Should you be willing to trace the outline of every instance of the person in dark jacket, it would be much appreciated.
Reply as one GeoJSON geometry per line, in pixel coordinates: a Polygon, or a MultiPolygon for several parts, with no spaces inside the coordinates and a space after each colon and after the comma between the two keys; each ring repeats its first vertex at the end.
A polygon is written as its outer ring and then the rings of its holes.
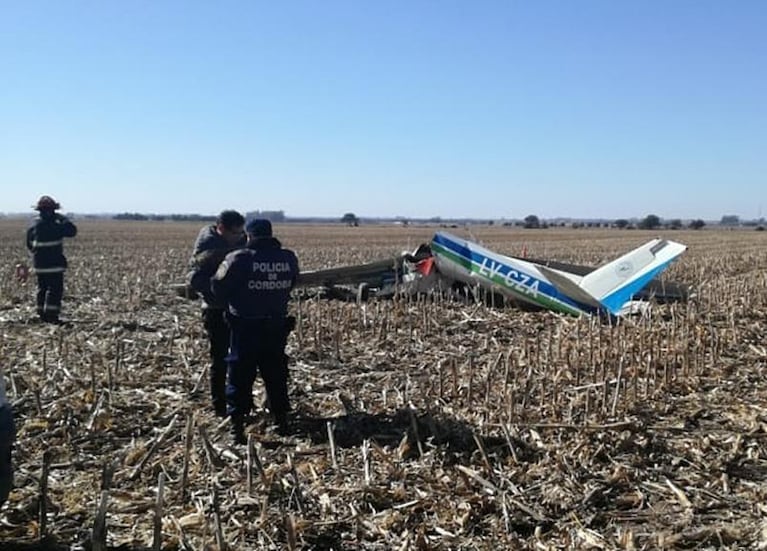
{"type": "Polygon", "coordinates": [[[250,412],[252,405],[252,389],[256,374],[261,372],[271,413],[281,432],[287,430],[287,414],[290,409],[287,384],[287,369],[285,351],[288,336],[296,320],[288,314],[288,302],[299,273],[298,261],[294,252],[283,248],[280,242],[272,236],[271,223],[267,220],[256,219],[247,224],[248,241],[247,248],[228,254],[211,280],[211,289],[215,297],[226,303],[231,332],[228,365],[227,403],[232,422],[232,433],[235,443],[245,443],[244,419],[250,412]]]}
{"type": "Polygon", "coordinates": [[[226,210],[220,213],[215,224],[201,228],[195,243],[192,257],[190,262],[192,270],[189,276],[189,285],[202,296],[202,318],[209,342],[210,365],[209,372],[211,401],[216,415],[223,417],[226,413],[225,385],[227,368],[225,359],[229,345],[229,328],[224,317],[225,304],[215,298],[210,291],[210,280],[227,254],[233,250],[245,246],[247,240],[244,230],[245,219],[238,211],[226,210]]]}
{"type": "Polygon", "coordinates": [[[5,388],[5,382],[2,373],[2,369],[0,369],[0,507],[5,502],[9,494],[13,484],[12,457],[12,450],[16,432],[15,428],[12,408],[6,397],[5,388]]]}
{"type": "Polygon", "coordinates": [[[64,286],[64,273],[67,267],[67,260],[63,253],[63,238],[68,237],[74,237],[77,233],[77,227],[64,216],[56,212],[61,205],[49,196],[42,196],[34,207],[40,213],[31,226],[26,232],[26,245],[33,258],[33,270],[36,274],[38,286],[36,298],[37,313],[42,321],[50,323],[59,323],[59,319],[64,286]]]}

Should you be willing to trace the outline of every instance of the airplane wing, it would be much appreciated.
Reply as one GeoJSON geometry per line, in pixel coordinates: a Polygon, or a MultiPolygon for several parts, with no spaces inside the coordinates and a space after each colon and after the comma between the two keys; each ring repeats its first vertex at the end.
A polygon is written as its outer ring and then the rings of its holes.
{"type": "Polygon", "coordinates": [[[297,282],[297,286],[311,287],[316,286],[355,285],[363,283],[378,287],[387,281],[396,279],[397,275],[401,270],[401,259],[392,258],[363,264],[337,267],[326,269],[310,271],[304,271],[300,273],[297,282]]]}
{"type": "Polygon", "coordinates": [[[430,270],[430,264],[427,266],[421,263],[431,259],[431,252],[427,244],[422,244],[412,253],[403,253],[397,256],[361,264],[336,267],[310,271],[304,271],[300,273],[297,282],[297,286],[309,287],[318,286],[332,287],[338,285],[358,285],[364,283],[372,287],[380,288],[401,280],[405,271],[405,263],[411,264],[424,275],[430,270]]]}

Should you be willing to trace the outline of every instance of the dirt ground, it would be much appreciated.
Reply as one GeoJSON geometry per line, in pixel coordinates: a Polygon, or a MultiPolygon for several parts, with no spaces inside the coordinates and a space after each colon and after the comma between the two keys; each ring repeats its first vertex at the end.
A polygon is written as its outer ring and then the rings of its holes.
{"type": "MultiPolygon", "coordinates": [[[[297,253],[304,270],[386,258],[414,248],[440,229],[475,240],[500,253],[599,265],[660,234],[690,247],[664,277],[690,285],[694,295],[686,304],[654,304],[650,314],[610,324],[591,319],[497,307],[453,297],[402,298],[364,303],[329,301],[306,294],[290,304],[300,323],[290,339],[291,393],[295,414],[290,435],[278,436],[258,407],[247,429],[252,446],[232,446],[226,422],[214,417],[207,400],[207,352],[198,303],[174,295],[170,285],[183,280],[199,224],[78,220],[79,234],[64,246],[69,259],[62,327],[34,322],[34,275],[25,284],[15,280],[15,264],[28,261],[23,239],[26,220],[0,220],[0,360],[16,419],[15,488],[0,512],[0,549],[59,549],[92,548],[149,549],[155,539],[163,549],[767,549],[767,233],[744,230],[660,231],[552,228],[540,230],[487,226],[449,228],[405,226],[275,226],[276,235],[297,253]]],[[[254,401],[261,405],[264,392],[257,381],[254,401]]]]}

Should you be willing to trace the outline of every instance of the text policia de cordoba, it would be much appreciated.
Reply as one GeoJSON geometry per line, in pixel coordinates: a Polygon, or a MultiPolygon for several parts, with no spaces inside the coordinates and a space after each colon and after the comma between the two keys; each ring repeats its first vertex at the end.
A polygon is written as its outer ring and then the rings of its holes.
{"type": "Polygon", "coordinates": [[[278,280],[278,273],[290,272],[290,265],[286,262],[254,262],[252,265],[252,273],[267,273],[267,280],[250,280],[247,287],[252,290],[280,290],[289,289],[292,283],[290,279],[278,280]]]}

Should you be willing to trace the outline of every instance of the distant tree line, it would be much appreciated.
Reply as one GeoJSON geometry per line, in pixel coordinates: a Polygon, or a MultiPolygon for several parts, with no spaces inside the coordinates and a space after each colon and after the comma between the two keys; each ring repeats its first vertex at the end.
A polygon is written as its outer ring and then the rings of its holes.
{"type": "MultiPolygon", "coordinates": [[[[117,220],[148,221],[195,221],[202,222],[215,221],[217,217],[213,215],[185,214],[150,214],[134,212],[124,212],[112,216],[112,219],[117,220]]],[[[246,212],[245,216],[247,219],[260,218],[269,220],[277,223],[286,221],[286,216],[283,210],[275,211],[263,211],[258,210],[254,211],[246,212]]]]}
{"type": "MultiPolygon", "coordinates": [[[[660,217],[651,213],[637,223],[636,228],[650,230],[657,229],[663,227],[667,229],[676,230],[682,229],[684,225],[681,219],[673,219],[666,221],[662,221],[660,217]]],[[[612,226],[620,229],[634,229],[635,226],[625,219],[617,219],[612,226]]],[[[698,230],[703,228],[706,224],[704,220],[700,219],[696,219],[689,222],[687,226],[689,229],[698,230]]]]}
{"type": "MultiPolygon", "coordinates": [[[[505,222],[503,226],[520,226],[527,229],[544,229],[550,227],[564,227],[568,225],[573,228],[610,228],[610,227],[622,229],[656,229],[662,227],[670,229],[681,229],[683,224],[681,219],[674,219],[664,222],[656,215],[651,214],[635,224],[626,219],[618,219],[612,222],[606,221],[574,221],[568,224],[565,222],[549,222],[541,219],[536,215],[528,215],[521,221],[509,222],[505,222]]],[[[698,229],[704,226],[705,222],[701,220],[691,221],[689,228],[698,229]]]]}
{"type": "Polygon", "coordinates": [[[111,219],[118,220],[147,221],[215,221],[217,216],[213,215],[185,214],[156,214],[128,213],[127,212],[114,215],[111,219]]]}
{"type": "MultiPolygon", "coordinates": [[[[571,228],[596,228],[603,227],[607,228],[611,227],[621,229],[639,229],[654,230],[662,227],[667,229],[678,230],[685,227],[682,219],[673,219],[664,221],[658,216],[654,214],[649,214],[635,224],[627,219],[617,219],[613,222],[601,221],[575,221],[570,223],[571,228]]],[[[525,217],[523,221],[508,222],[504,222],[503,226],[520,226],[527,229],[543,229],[553,226],[565,227],[567,224],[564,222],[552,223],[542,220],[536,215],[531,214],[525,217]]],[[[689,222],[686,226],[690,229],[698,230],[703,228],[706,224],[704,220],[700,219],[696,219],[689,222]]]]}
{"type": "MultiPolygon", "coordinates": [[[[544,220],[531,213],[522,220],[503,221],[502,225],[506,227],[513,226],[528,229],[545,229],[551,227],[594,228],[606,228],[655,230],[661,228],[672,230],[679,230],[685,228],[699,230],[706,226],[706,222],[702,219],[692,219],[685,224],[681,218],[664,220],[655,214],[649,214],[640,220],[617,219],[613,221],[602,220],[592,221],[571,221],[556,219],[552,221],[544,220]]],[[[765,224],[763,218],[757,221],[750,222],[741,222],[737,215],[724,215],[718,225],[725,226],[757,226],[756,229],[763,231],[765,224]]],[[[359,226],[361,222],[360,218],[353,212],[346,212],[337,220],[351,227],[359,226]]],[[[439,215],[420,221],[445,226],[443,219],[439,215]]],[[[397,217],[393,220],[398,224],[408,225],[409,220],[403,217],[397,217]]],[[[487,225],[494,225],[494,220],[488,220],[487,225]]],[[[282,215],[282,211],[278,211],[278,215],[282,215]]],[[[472,223],[478,223],[475,219],[472,223]]]]}
{"type": "MultiPolygon", "coordinates": [[[[673,230],[683,229],[685,225],[681,219],[663,220],[655,214],[650,214],[639,220],[617,219],[613,221],[565,221],[559,220],[551,221],[543,220],[533,213],[521,220],[507,221],[503,222],[503,226],[514,226],[529,229],[545,229],[550,227],[597,228],[639,229],[652,230],[663,228],[673,230]]],[[[184,214],[150,214],[134,212],[125,212],[110,216],[115,220],[146,221],[182,221],[211,222],[216,220],[216,215],[184,214]]],[[[765,219],[741,221],[738,215],[723,215],[719,223],[720,226],[731,227],[754,227],[758,231],[765,231],[765,219]]],[[[263,218],[276,223],[281,223],[300,220],[295,218],[288,219],[283,210],[258,210],[246,212],[246,219],[263,218]]],[[[357,215],[348,211],[339,219],[341,223],[354,227],[359,226],[361,221],[357,215]]],[[[699,230],[707,226],[703,219],[693,219],[686,224],[687,229],[699,230]]],[[[425,220],[430,223],[443,225],[443,219],[438,216],[425,220]]],[[[406,226],[410,220],[402,217],[396,217],[395,222],[406,226]]],[[[489,220],[487,225],[493,225],[495,221],[489,220]]]]}

